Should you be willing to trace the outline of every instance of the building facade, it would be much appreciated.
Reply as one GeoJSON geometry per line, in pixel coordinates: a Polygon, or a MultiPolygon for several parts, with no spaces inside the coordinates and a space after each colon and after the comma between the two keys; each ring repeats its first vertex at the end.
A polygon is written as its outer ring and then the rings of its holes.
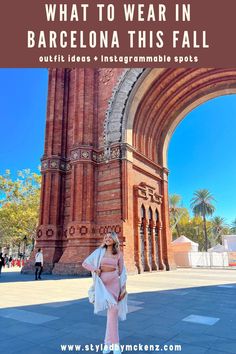
{"type": "MultiPolygon", "coordinates": [[[[127,268],[129,273],[140,273],[144,271],[169,270],[175,267],[171,245],[171,234],[169,222],[167,148],[172,134],[179,122],[193,109],[205,101],[218,96],[236,92],[236,70],[226,69],[199,68],[111,69],[94,69],[86,68],[64,69],[49,69],[49,80],[46,127],[45,147],[42,159],[42,182],[39,226],[37,231],[36,248],[43,247],[46,270],[56,274],[86,274],[81,265],[85,257],[101,244],[104,234],[112,230],[118,233],[127,268]]],[[[34,260],[33,254],[30,263],[24,267],[23,272],[29,272],[34,260]]]]}

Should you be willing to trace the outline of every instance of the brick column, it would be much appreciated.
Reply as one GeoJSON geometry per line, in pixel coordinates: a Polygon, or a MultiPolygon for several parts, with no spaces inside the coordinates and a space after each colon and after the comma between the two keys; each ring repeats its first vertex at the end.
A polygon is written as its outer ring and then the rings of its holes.
{"type": "Polygon", "coordinates": [[[148,230],[148,223],[146,217],[143,221],[144,229],[144,251],[145,267],[144,271],[149,271],[151,270],[151,266],[149,260],[149,249],[148,230]]]}
{"type": "Polygon", "coordinates": [[[42,180],[40,212],[35,248],[30,260],[22,270],[24,273],[33,271],[34,260],[34,256],[38,248],[42,248],[44,256],[44,272],[51,272],[54,264],[60,259],[65,243],[62,239],[62,232],[63,222],[62,213],[64,202],[64,189],[65,175],[67,166],[65,152],[65,146],[66,142],[65,137],[62,133],[67,123],[67,111],[68,99],[67,90],[69,79],[69,70],[65,69],[49,69],[49,76],[46,129],[44,154],[42,158],[42,180]]]}
{"type": "Polygon", "coordinates": [[[68,193],[69,206],[68,211],[68,216],[64,223],[64,232],[67,238],[67,246],[59,262],[54,265],[53,274],[67,274],[88,273],[81,265],[84,259],[98,244],[95,235],[95,223],[96,175],[97,171],[96,154],[96,148],[94,145],[94,127],[96,122],[97,106],[96,108],[97,96],[97,71],[93,69],[80,68],[73,71],[71,92],[72,98],[72,106],[69,113],[70,127],[70,142],[68,150],[68,157],[70,161],[71,168],[70,189],[68,193]]]}
{"type": "Polygon", "coordinates": [[[163,240],[162,223],[159,221],[157,221],[158,235],[158,258],[159,262],[158,269],[163,270],[165,269],[165,266],[163,262],[163,245],[162,247],[163,240]]]}
{"type": "Polygon", "coordinates": [[[152,248],[152,270],[157,270],[158,268],[158,266],[156,262],[156,250],[155,233],[155,229],[153,220],[150,221],[151,232],[152,248]]]}
{"type": "Polygon", "coordinates": [[[167,270],[175,269],[176,267],[174,260],[174,257],[173,252],[171,246],[172,237],[171,233],[169,215],[169,211],[168,190],[168,170],[165,168],[163,168],[163,174],[162,189],[163,201],[161,206],[162,208],[161,217],[162,223],[163,233],[165,236],[162,240],[163,264],[164,262],[166,269],[167,270]]]}

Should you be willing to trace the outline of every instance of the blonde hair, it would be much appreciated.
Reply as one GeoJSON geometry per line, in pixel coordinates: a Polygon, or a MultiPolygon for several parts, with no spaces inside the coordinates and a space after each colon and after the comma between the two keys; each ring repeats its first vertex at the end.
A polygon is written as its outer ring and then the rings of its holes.
{"type": "MultiPolygon", "coordinates": [[[[120,249],[120,244],[117,233],[113,231],[109,232],[107,232],[106,235],[110,235],[114,242],[112,246],[112,254],[118,254],[118,253],[120,249]]],[[[107,248],[107,246],[104,242],[101,246],[101,247],[106,248],[107,248]]]]}

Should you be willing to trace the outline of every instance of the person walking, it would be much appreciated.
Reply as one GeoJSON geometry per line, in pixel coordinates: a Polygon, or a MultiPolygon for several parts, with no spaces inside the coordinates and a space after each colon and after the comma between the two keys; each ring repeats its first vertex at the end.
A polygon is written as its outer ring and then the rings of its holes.
{"type": "Polygon", "coordinates": [[[4,258],[2,254],[2,251],[0,254],[0,274],[1,276],[1,272],[2,268],[5,264],[4,258]]]}
{"type": "Polygon", "coordinates": [[[5,254],[4,261],[4,266],[7,266],[9,269],[9,258],[7,254],[5,254]]]}
{"type": "Polygon", "coordinates": [[[43,269],[43,255],[41,247],[40,249],[39,247],[38,251],[35,256],[35,280],[39,280],[43,279],[41,278],[41,274],[43,269]]]}
{"type": "Polygon", "coordinates": [[[126,315],[128,311],[126,284],[127,275],[122,252],[120,250],[118,237],[115,232],[110,232],[105,235],[103,244],[93,252],[83,261],[82,266],[86,269],[92,272],[93,279],[93,283],[89,290],[89,301],[94,304],[94,313],[96,314],[100,311],[107,309],[107,317],[106,330],[103,349],[103,354],[110,353],[112,349],[114,354],[120,354],[119,336],[118,327],[118,320],[126,320],[126,315]]]}

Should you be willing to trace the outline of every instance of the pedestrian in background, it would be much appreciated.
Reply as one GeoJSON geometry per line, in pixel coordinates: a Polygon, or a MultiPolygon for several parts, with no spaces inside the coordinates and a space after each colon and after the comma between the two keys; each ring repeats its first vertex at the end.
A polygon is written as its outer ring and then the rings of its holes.
{"type": "Polygon", "coordinates": [[[1,274],[2,267],[5,265],[4,259],[2,255],[2,253],[0,253],[0,276],[1,274]]]}
{"type": "Polygon", "coordinates": [[[40,249],[39,247],[38,251],[35,256],[35,269],[36,267],[35,274],[35,280],[36,280],[40,279],[41,281],[41,275],[43,267],[43,255],[41,247],[40,249]]]}
{"type": "Polygon", "coordinates": [[[9,269],[9,258],[7,254],[5,254],[4,261],[4,265],[8,267],[9,269]]]}

